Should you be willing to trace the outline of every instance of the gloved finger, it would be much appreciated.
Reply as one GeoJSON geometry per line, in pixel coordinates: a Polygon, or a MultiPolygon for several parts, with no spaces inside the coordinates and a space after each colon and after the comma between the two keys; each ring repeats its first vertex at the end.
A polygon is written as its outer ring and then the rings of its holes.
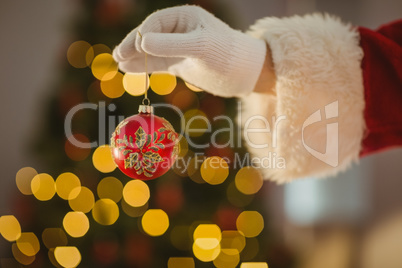
{"type": "Polygon", "coordinates": [[[135,46],[135,42],[138,37],[138,27],[137,27],[128,34],[123,40],[113,51],[113,56],[116,62],[118,62],[125,61],[129,59],[137,56],[137,58],[139,53],[136,49],[135,46]]]}
{"type": "MultiPolygon", "coordinates": [[[[142,35],[152,32],[159,33],[185,33],[190,31],[196,28],[199,22],[198,18],[198,14],[203,11],[200,7],[196,6],[181,6],[177,7],[167,8],[153,13],[147,17],[139,27],[139,30],[142,35]]],[[[136,39],[136,47],[138,51],[142,51],[141,44],[141,39],[136,39]]]]}
{"type": "Polygon", "coordinates": [[[175,64],[182,60],[183,59],[176,58],[178,59],[171,59],[173,58],[168,59],[164,58],[156,57],[149,55],[147,57],[147,70],[145,70],[145,60],[144,56],[136,58],[131,59],[131,60],[119,62],[119,69],[124,72],[143,72],[148,71],[146,72],[150,73],[158,71],[168,71],[168,70],[170,66],[175,64]]]}
{"type": "Polygon", "coordinates": [[[147,53],[151,55],[162,57],[192,57],[196,58],[201,56],[206,45],[207,40],[201,36],[198,32],[193,31],[189,33],[153,33],[151,32],[144,35],[143,36],[141,44],[142,49],[147,53]]]}

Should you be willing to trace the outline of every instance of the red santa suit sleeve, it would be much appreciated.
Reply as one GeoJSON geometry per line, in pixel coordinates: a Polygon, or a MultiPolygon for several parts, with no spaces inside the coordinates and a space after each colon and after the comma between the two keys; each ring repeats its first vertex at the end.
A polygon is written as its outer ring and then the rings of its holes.
{"type": "Polygon", "coordinates": [[[362,62],[365,96],[365,105],[364,116],[366,124],[365,136],[362,143],[361,157],[363,156],[397,146],[402,146],[402,20],[400,20],[383,26],[376,31],[374,31],[361,27],[358,29],[360,34],[360,44],[364,52],[364,56],[362,62]]]}
{"type": "Polygon", "coordinates": [[[304,177],[324,177],[335,174],[348,168],[353,162],[357,162],[361,156],[392,146],[402,145],[402,101],[401,72],[402,68],[401,55],[401,22],[384,26],[376,32],[342,23],[338,18],[327,15],[314,14],[301,17],[297,16],[286,18],[263,18],[250,28],[249,34],[266,41],[271,48],[274,67],[277,79],[273,94],[253,93],[242,98],[242,110],[239,114],[238,121],[243,127],[243,137],[251,155],[264,174],[265,178],[281,183],[304,177]]]}

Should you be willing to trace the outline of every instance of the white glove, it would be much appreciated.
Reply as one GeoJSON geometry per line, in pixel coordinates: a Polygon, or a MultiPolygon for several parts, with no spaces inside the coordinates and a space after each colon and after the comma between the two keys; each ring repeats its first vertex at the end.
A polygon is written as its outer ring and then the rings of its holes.
{"type": "Polygon", "coordinates": [[[193,85],[213,94],[224,97],[243,96],[253,91],[263,66],[266,52],[266,46],[265,42],[233,29],[210,13],[197,6],[179,6],[158,11],[148,16],[142,24],[129,33],[125,39],[117,46],[113,52],[114,59],[119,63],[119,68],[125,72],[144,72],[144,52],[148,53],[148,72],[167,71],[172,73],[193,85]],[[142,39],[138,33],[142,34],[142,39]]]}

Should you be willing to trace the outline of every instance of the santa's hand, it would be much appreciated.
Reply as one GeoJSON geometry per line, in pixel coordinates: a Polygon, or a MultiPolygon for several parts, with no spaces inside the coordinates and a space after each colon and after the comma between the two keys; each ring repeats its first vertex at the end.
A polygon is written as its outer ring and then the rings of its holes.
{"type": "Polygon", "coordinates": [[[125,72],[144,72],[144,55],[148,53],[148,72],[168,71],[180,77],[184,80],[215,95],[226,97],[243,96],[253,91],[264,63],[266,52],[266,45],[264,41],[254,38],[232,28],[203,9],[196,6],[179,6],[158,11],[152,14],[139,26],[129,33],[125,39],[113,50],[113,55],[121,70],[125,72]]]}

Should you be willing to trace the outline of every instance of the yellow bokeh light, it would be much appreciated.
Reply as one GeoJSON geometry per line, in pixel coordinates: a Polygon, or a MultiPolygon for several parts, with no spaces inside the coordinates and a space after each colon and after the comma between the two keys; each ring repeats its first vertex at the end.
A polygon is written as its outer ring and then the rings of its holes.
{"type": "Polygon", "coordinates": [[[195,241],[200,238],[213,238],[219,241],[220,243],[222,236],[221,230],[218,225],[214,224],[199,224],[195,230],[194,229],[193,237],[194,241],[195,241]]]}
{"type": "Polygon", "coordinates": [[[34,168],[30,167],[24,167],[19,170],[16,175],[16,184],[20,192],[25,195],[32,195],[31,184],[32,179],[38,174],[36,170],[34,168]]]}
{"type": "Polygon", "coordinates": [[[34,262],[36,258],[35,255],[29,256],[26,255],[20,251],[16,243],[13,243],[12,246],[12,253],[15,259],[16,260],[20,263],[24,265],[29,265],[34,262]]]}
{"type": "Polygon", "coordinates": [[[85,56],[87,65],[90,66],[94,58],[98,55],[104,53],[112,54],[112,53],[111,49],[107,46],[103,44],[98,44],[91,46],[87,51],[87,52],[85,56]]]}
{"type": "Polygon", "coordinates": [[[222,239],[220,243],[222,249],[235,249],[240,253],[245,248],[246,244],[246,240],[243,234],[242,234],[238,231],[229,230],[227,231],[223,231],[222,234],[222,239]]]}
{"type": "Polygon", "coordinates": [[[195,263],[193,258],[189,257],[170,257],[168,261],[168,268],[195,268],[195,263]]]}
{"type": "Polygon", "coordinates": [[[119,72],[117,72],[115,76],[112,79],[108,80],[102,80],[100,84],[101,90],[103,94],[109,98],[118,98],[122,96],[124,94],[125,90],[123,86],[123,74],[119,72]]]}
{"type": "Polygon", "coordinates": [[[116,203],[120,201],[122,197],[123,185],[121,181],[114,177],[106,177],[100,181],[97,187],[97,191],[98,197],[102,199],[107,198],[112,200],[116,203]]]}
{"type": "Polygon", "coordinates": [[[107,53],[104,53],[97,55],[92,62],[91,67],[92,73],[97,79],[102,81],[105,80],[109,80],[113,78],[118,72],[118,66],[116,62],[114,60],[111,54],[107,53]]]}
{"type": "Polygon", "coordinates": [[[65,216],[63,220],[63,226],[65,230],[71,237],[75,237],[75,238],[84,236],[87,232],[89,229],[89,221],[87,217],[84,213],[79,211],[74,211],[76,212],[68,212],[65,216]]]}
{"type": "Polygon", "coordinates": [[[79,179],[75,174],[68,172],[60,174],[55,182],[56,184],[56,191],[59,197],[60,197],[65,200],[76,198],[79,193],[77,191],[75,196],[70,196],[71,191],[76,188],[81,186],[81,183],[79,179]]]}
{"type": "Polygon", "coordinates": [[[163,210],[159,209],[150,209],[145,212],[145,213],[142,218],[141,222],[143,230],[149,235],[152,236],[160,236],[164,234],[168,228],[169,226],[169,220],[168,216],[163,210]]]}
{"type": "Polygon", "coordinates": [[[16,218],[12,215],[5,215],[0,217],[0,233],[6,240],[11,241],[9,242],[16,241],[21,235],[21,228],[20,224],[16,218]]]}
{"type": "Polygon", "coordinates": [[[243,262],[240,267],[241,268],[268,268],[268,264],[263,262],[243,262]]]}
{"type": "Polygon", "coordinates": [[[166,95],[171,93],[175,88],[177,84],[177,81],[175,76],[169,73],[161,72],[155,72],[151,74],[150,79],[150,86],[151,88],[156,94],[161,95],[166,95]]]}
{"type": "Polygon", "coordinates": [[[109,199],[101,199],[97,201],[96,202],[92,210],[92,215],[95,221],[103,225],[110,225],[114,224],[117,220],[119,216],[119,209],[117,205],[113,200],[109,199]]]}
{"type": "Polygon", "coordinates": [[[84,41],[77,41],[72,43],[69,47],[67,51],[67,59],[70,64],[74,67],[77,68],[84,68],[88,66],[86,59],[86,55],[91,46],[88,42],[84,41]]]}
{"type": "Polygon", "coordinates": [[[127,93],[134,96],[139,96],[144,94],[146,89],[146,79],[148,80],[147,84],[149,89],[149,76],[144,73],[125,73],[123,79],[123,85],[127,93]]]}
{"type": "Polygon", "coordinates": [[[64,231],[60,228],[46,228],[42,233],[42,240],[47,249],[51,249],[60,246],[66,246],[68,242],[67,236],[66,235],[64,231]]]}
{"type": "Polygon", "coordinates": [[[93,164],[96,169],[103,173],[109,173],[115,170],[116,166],[116,165],[112,157],[111,149],[109,145],[104,145],[97,147],[93,154],[92,159],[93,164]]]}
{"type": "Polygon", "coordinates": [[[199,246],[197,243],[194,243],[192,248],[194,256],[201,261],[206,262],[210,262],[217,258],[220,253],[221,250],[219,242],[218,244],[215,248],[209,249],[204,249],[200,247],[199,246]]]}
{"type": "Polygon", "coordinates": [[[56,192],[56,188],[54,180],[49,174],[44,173],[40,173],[33,178],[31,182],[31,190],[33,194],[38,200],[43,201],[47,201],[51,199],[55,194],[56,192]]]}
{"type": "Polygon", "coordinates": [[[18,248],[24,255],[29,256],[33,256],[37,254],[40,249],[40,246],[39,241],[37,237],[34,233],[30,232],[23,232],[20,237],[16,240],[16,243],[18,248]]]}
{"type": "Polygon", "coordinates": [[[198,247],[204,250],[210,250],[214,249],[218,246],[220,242],[222,237],[220,227],[215,224],[201,224],[199,225],[198,225],[193,234],[194,244],[197,244],[197,248],[198,247]]]}
{"type": "Polygon", "coordinates": [[[239,264],[240,260],[239,252],[235,249],[224,249],[222,248],[219,255],[218,256],[213,262],[216,268],[235,268],[239,264]]]}
{"type": "Polygon", "coordinates": [[[190,89],[195,92],[202,92],[203,90],[187,82],[185,82],[185,85],[190,89]]]}
{"type": "Polygon", "coordinates": [[[215,238],[197,238],[194,242],[194,244],[197,244],[197,246],[205,250],[208,250],[216,248],[219,244],[219,240],[215,238]]]}
{"type": "Polygon", "coordinates": [[[238,230],[246,237],[255,237],[259,235],[263,229],[264,227],[264,220],[261,214],[256,211],[243,211],[238,217],[236,221],[236,225],[238,230]]]}
{"type": "Polygon", "coordinates": [[[200,172],[203,179],[208,183],[212,185],[217,185],[222,183],[225,181],[229,174],[229,168],[227,163],[224,159],[217,156],[213,156],[206,159],[201,166],[200,172]]]}
{"type": "Polygon", "coordinates": [[[132,217],[139,217],[143,215],[148,209],[148,203],[147,203],[144,205],[139,207],[135,207],[131,206],[124,201],[124,199],[122,199],[121,202],[121,206],[122,210],[129,216],[132,217]]]}
{"type": "Polygon", "coordinates": [[[189,136],[194,137],[198,137],[202,135],[206,132],[211,130],[211,128],[209,120],[204,112],[198,109],[193,109],[186,111],[184,114],[184,118],[186,123],[186,127],[185,131],[189,136]]]}
{"type": "Polygon", "coordinates": [[[78,266],[81,261],[81,255],[79,251],[76,247],[70,246],[67,246],[63,247],[56,247],[54,251],[54,255],[56,260],[62,267],[69,268],[73,268],[78,266]]]}
{"type": "Polygon", "coordinates": [[[93,208],[95,201],[94,195],[91,190],[86,187],[76,187],[70,192],[69,199],[69,204],[72,210],[87,213],[93,208]],[[75,198],[71,198],[75,196],[77,196],[75,198]]]}
{"type": "Polygon", "coordinates": [[[54,252],[55,248],[51,248],[50,250],[49,248],[48,254],[48,258],[51,263],[54,267],[61,268],[62,268],[64,267],[60,265],[57,261],[55,257],[54,252]]]}
{"type": "Polygon", "coordinates": [[[126,184],[123,189],[123,197],[126,203],[133,207],[140,207],[146,204],[148,201],[150,197],[150,191],[148,185],[144,182],[140,180],[132,180],[127,183],[126,184]]]}
{"type": "Polygon", "coordinates": [[[235,179],[235,184],[237,189],[241,192],[247,195],[249,195],[257,193],[261,188],[263,184],[263,178],[261,174],[257,169],[250,166],[246,166],[248,167],[244,167],[237,172],[235,179]]]}

